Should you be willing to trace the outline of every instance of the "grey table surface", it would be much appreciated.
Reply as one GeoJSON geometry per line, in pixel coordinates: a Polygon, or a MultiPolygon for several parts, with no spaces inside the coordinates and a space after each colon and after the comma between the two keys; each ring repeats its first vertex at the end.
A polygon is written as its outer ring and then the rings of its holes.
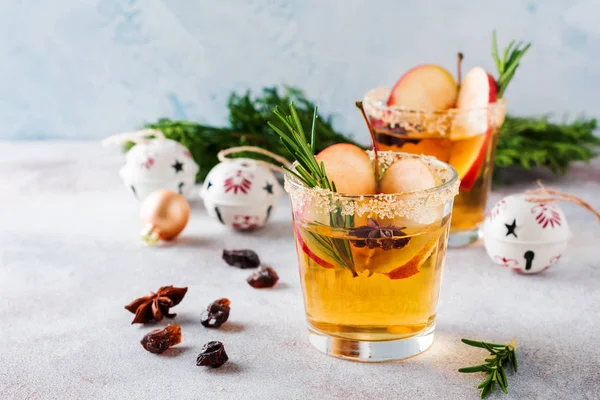
{"type": "MultiPolygon", "coordinates": [[[[448,252],[434,345],[425,354],[400,362],[376,364],[353,363],[322,355],[308,343],[287,197],[265,229],[247,234],[231,232],[207,216],[200,201],[192,202],[192,217],[181,238],[170,247],[146,248],[139,241],[138,204],[116,176],[124,155],[91,142],[0,142],[0,337],[3,343],[0,358],[0,399],[477,399],[480,374],[458,374],[457,368],[482,361],[483,352],[460,343],[461,336],[498,342],[518,338],[521,371],[510,379],[509,395],[494,393],[491,399],[600,399],[600,291],[600,227],[591,214],[569,203],[563,206],[575,235],[561,262],[541,275],[521,276],[491,264],[481,244],[448,252]],[[190,287],[186,298],[174,310],[183,332],[183,342],[160,357],[144,351],[138,342],[145,333],[166,323],[151,326],[129,325],[133,316],[122,307],[135,298],[168,284],[190,287]],[[222,248],[254,248],[265,262],[279,272],[280,282],[273,290],[254,290],[245,281],[248,272],[226,266],[220,259],[222,248]],[[209,302],[223,296],[233,300],[230,321],[218,330],[208,330],[199,323],[200,312],[209,302]],[[203,343],[211,340],[224,341],[231,362],[215,370],[195,367],[195,359],[203,343]]],[[[568,176],[547,183],[581,197],[599,208],[600,204],[600,159],[588,166],[576,165],[568,176]]],[[[532,187],[531,183],[502,188],[494,193],[492,202],[507,194],[532,187]]]]}

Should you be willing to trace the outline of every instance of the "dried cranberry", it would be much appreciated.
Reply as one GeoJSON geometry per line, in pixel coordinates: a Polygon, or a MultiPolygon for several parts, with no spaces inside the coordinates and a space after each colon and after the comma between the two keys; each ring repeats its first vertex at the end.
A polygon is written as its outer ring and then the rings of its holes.
{"type": "Polygon", "coordinates": [[[274,286],[277,282],[279,278],[277,274],[273,268],[269,267],[261,266],[246,279],[249,285],[255,288],[269,288],[274,286]]]}
{"type": "Polygon", "coordinates": [[[175,345],[181,342],[181,330],[179,325],[173,325],[169,325],[163,329],[157,329],[146,334],[140,342],[147,351],[157,354],[162,353],[170,347],[175,345]]]}
{"type": "Polygon", "coordinates": [[[196,365],[199,366],[206,366],[214,368],[218,368],[228,361],[228,357],[226,353],[224,348],[223,343],[216,341],[212,341],[205,344],[197,358],[196,365]]]}
{"type": "Polygon", "coordinates": [[[253,251],[248,249],[242,250],[223,250],[222,259],[230,265],[243,269],[254,268],[258,267],[260,264],[260,260],[257,254],[253,251]]]}
{"type": "Polygon", "coordinates": [[[226,298],[221,298],[209,304],[206,310],[204,310],[201,316],[201,322],[203,326],[210,328],[217,328],[227,321],[230,311],[230,300],[226,298]]]}

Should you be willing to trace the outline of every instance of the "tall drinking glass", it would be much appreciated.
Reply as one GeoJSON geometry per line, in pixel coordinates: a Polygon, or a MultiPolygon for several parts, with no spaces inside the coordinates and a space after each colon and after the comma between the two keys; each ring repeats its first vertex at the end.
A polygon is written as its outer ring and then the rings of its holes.
{"type": "Polygon", "coordinates": [[[435,178],[436,186],[430,189],[406,193],[367,195],[345,195],[318,188],[307,188],[287,173],[285,186],[290,195],[300,274],[311,343],[321,351],[337,357],[361,361],[381,361],[401,359],[421,353],[432,344],[438,300],[447,244],[453,200],[458,191],[459,180],[453,167],[434,158],[394,152],[381,152],[379,166],[383,173],[396,160],[404,158],[417,158],[424,161],[435,178]]]}
{"type": "Polygon", "coordinates": [[[462,246],[473,242],[478,239],[478,230],[485,217],[486,204],[490,193],[495,154],[499,130],[505,118],[505,103],[502,99],[483,108],[463,110],[429,111],[410,110],[386,105],[390,89],[380,88],[368,92],[365,96],[363,104],[376,133],[376,138],[380,149],[430,155],[453,166],[457,171],[461,182],[459,195],[455,199],[449,242],[450,247],[462,246]]]}

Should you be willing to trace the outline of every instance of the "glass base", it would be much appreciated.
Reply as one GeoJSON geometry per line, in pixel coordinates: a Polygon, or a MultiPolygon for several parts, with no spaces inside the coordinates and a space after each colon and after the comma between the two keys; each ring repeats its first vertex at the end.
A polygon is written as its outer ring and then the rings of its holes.
{"type": "Polygon", "coordinates": [[[364,341],[334,337],[325,334],[309,327],[309,339],[312,345],[322,352],[328,355],[348,360],[363,362],[381,362],[399,360],[411,357],[419,354],[425,351],[432,345],[434,338],[434,332],[435,324],[425,331],[415,336],[403,339],[388,341],[364,341]]]}
{"type": "Polygon", "coordinates": [[[480,235],[479,228],[474,229],[455,232],[450,232],[448,240],[448,248],[454,248],[466,246],[475,242],[480,239],[480,235]]]}

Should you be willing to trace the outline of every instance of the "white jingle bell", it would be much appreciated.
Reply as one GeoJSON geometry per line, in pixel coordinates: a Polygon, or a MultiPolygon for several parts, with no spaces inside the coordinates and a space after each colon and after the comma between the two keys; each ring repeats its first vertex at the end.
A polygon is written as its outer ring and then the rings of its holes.
{"type": "Polygon", "coordinates": [[[188,149],[177,141],[166,139],[161,131],[148,129],[132,133],[127,133],[108,138],[105,143],[116,141],[122,143],[126,141],[132,141],[137,144],[127,152],[125,165],[120,169],[119,173],[125,185],[135,196],[138,200],[142,200],[151,193],[160,189],[170,190],[189,198],[191,191],[194,186],[196,177],[199,167],[194,161],[188,149]]]}
{"type": "Polygon", "coordinates": [[[484,243],[488,254],[495,263],[511,269],[519,273],[530,274],[541,272],[558,262],[572,235],[564,213],[555,202],[532,202],[526,194],[516,194],[504,198],[495,205],[487,216],[484,224],[483,233],[484,243]]]}
{"type": "Polygon", "coordinates": [[[283,191],[276,177],[271,170],[262,163],[252,159],[244,158],[225,159],[210,171],[205,180],[201,192],[208,214],[218,219],[223,224],[242,231],[255,229],[263,226],[275,211],[283,191]]]}

